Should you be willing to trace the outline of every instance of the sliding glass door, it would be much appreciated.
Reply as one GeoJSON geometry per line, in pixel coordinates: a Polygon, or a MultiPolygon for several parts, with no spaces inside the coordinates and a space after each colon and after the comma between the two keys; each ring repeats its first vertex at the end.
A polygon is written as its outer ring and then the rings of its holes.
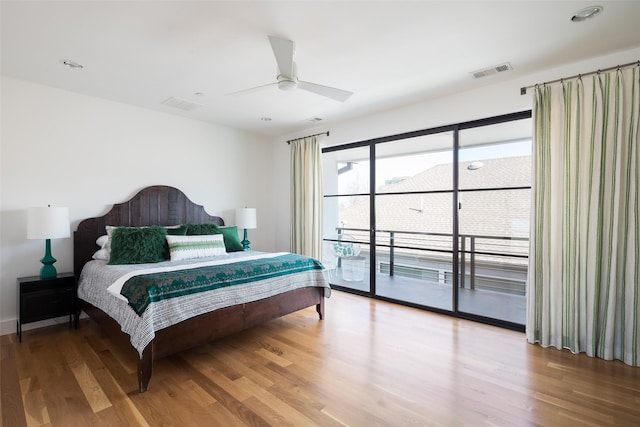
{"type": "Polygon", "coordinates": [[[458,124],[323,149],[324,179],[324,234],[323,259],[333,287],[369,296],[515,328],[523,328],[528,254],[531,154],[531,112],[523,113],[458,124]]]}

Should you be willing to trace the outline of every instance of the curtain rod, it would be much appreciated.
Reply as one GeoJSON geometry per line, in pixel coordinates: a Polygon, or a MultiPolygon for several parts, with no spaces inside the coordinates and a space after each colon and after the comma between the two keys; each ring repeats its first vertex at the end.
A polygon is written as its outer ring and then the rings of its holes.
{"type": "Polygon", "coordinates": [[[640,61],[635,61],[626,64],[609,67],[610,68],[601,69],[568,77],[566,77],[532,85],[523,87],[521,87],[520,92],[521,95],[525,95],[528,89],[532,88],[539,85],[543,85],[556,83],[561,82],[564,80],[569,80],[600,73],[628,67],[636,65],[640,66],[640,61]]]}
{"type": "Polygon", "coordinates": [[[325,131],[327,132],[316,133],[318,134],[309,135],[304,137],[297,138],[290,140],[287,141],[287,144],[289,144],[292,142],[302,139],[315,136],[324,135],[329,136],[329,131],[325,131]]]}

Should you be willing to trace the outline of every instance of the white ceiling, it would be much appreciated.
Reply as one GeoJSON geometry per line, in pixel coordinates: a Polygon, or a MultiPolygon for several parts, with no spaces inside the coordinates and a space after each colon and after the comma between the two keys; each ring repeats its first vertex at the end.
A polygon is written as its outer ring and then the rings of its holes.
{"type": "Polygon", "coordinates": [[[314,126],[308,119],[319,117],[325,124],[396,107],[565,64],[640,46],[640,1],[294,1],[288,2],[264,1],[1,1],[1,68],[4,75],[80,93],[268,135],[282,135],[314,126]],[[268,39],[269,35],[295,40],[299,79],[356,92],[344,104],[304,91],[285,92],[273,87],[232,97],[226,94],[275,81],[278,69],[268,39]],[[599,17],[578,24],[569,20],[578,9],[596,4],[605,6],[599,17]],[[474,80],[470,72],[508,62],[514,70],[474,80]],[[160,103],[172,96],[203,105],[189,113],[160,103]],[[83,64],[83,70],[72,70],[60,64],[64,58],[83,64]],[[270,117],[272,121],[261,121],[261,117],[270,117]]]}

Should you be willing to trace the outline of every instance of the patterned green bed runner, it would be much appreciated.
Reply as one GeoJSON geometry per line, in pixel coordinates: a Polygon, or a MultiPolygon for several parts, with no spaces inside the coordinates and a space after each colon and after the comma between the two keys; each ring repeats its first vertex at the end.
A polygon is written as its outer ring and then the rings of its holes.
{"type": "Polygon", "coordinates": [[[152,273],[132,277],[126,281],[120,293],[127,298],[131,307],[141,316],[150,303],[172,298],[240,284],[258,281],[305,271],[324,269],[323,265],[315,259],[295,254],[287,254],[274,257],[237,262],[233,263],[168,272],[152,273]]]}

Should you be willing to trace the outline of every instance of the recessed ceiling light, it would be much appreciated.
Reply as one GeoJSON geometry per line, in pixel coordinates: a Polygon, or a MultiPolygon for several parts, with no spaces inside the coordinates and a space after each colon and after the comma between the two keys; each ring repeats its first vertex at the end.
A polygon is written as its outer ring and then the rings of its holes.
{"type": "Polygon", "coordinates": [[[572,22],[581,22],[595,17],[600,14],[603,10],[603,6],[591,6],[580,10],[573,15],[571,19],[572,22]]]}
{"type": "Polygon", "coordinates": [[[64,65],[72,69],[82,69],[83,67],[83,65],[76,62],[72,60],[64,59],[60,62],[64,65]]]}

